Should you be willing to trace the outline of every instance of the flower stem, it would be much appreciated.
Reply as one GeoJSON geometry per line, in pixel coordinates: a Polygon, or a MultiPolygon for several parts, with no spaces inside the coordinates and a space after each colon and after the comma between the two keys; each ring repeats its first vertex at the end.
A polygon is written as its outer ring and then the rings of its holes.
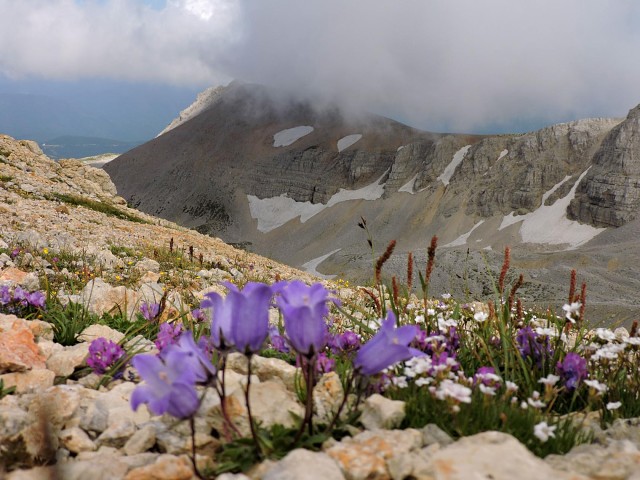
{"type": "Polygon", "coordinates": [[[191,459],[193,467],[194,472],[197,477],[202,480],[204,479],[197,466],[196,457],[196,452],[195,429],[195,419],[193,414],[189,419],[190,426],[191,430],[191,459]]]}
{"type": "Polygon", "coordinates": [[[248,360],[247,377],[247,385],[245,391],[245,400],[250,428],[252,437],[254,441],[259,457],[264,457],[260,441],[259,440],[254,423],[251,411],[250,402],[250,391],[252,370],[251,369],[251,363],[252,355],[250,354],[246,356],[248,360]]]}
{"type": "Polygon", "coordinates": [[[221,410],[225,424],[228,429],[224,432],[227,440],[231,441],[231,435],[229,431],[230,430],[235,433],[239,437],[243,436],[239,430],[229,417],[226,405],[225,377],[226,369],[226,363],[227,357],[226,353],[222,355],[222,359],[220,367],[221,375],[220,390],[219,388],[218,393],[220,398],[221,406],[221,410]]]}
{"type": "Polygon", "coordinates": [[[332,420],[326,430],[329,434],[334,427],[338,420],[347,401],[349,395],[351,391],[352,384],[354,379],[354,372],[352,371],[349,376],[347,384],[343,397],[342,401],[332,419],[332,420]]]}

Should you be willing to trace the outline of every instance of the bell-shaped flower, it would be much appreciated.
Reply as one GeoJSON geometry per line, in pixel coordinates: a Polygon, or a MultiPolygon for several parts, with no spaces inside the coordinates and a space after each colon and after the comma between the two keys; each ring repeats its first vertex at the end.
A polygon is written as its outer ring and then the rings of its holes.
{"type": "Polygon", "coordinates": [[[138,385],[133,392],[131,398],[131,405],[133,410],[137,410],[138,406],[143,403],[147,404],[150,411],[156,415],[167,413],[177,418],[182,419],[192,416],[197,410],[199,406],[199,401],[195,386],[196,375],[191,368],[185,368],[188,362],[189,353],[170,347],[165,350],[163,357],[147,354],[140,354],[133,357],[132,363],[145,383],[138,385]]]}
{"type": "Polygon", "coordinates": [[[290,282],[280,282],[274,285],[274,289],[277,293],[276,302],[282,313],[284,318],[285,331],[290,344],[298,353],[310,357],[321,350],[326,346],[328,338],[328,330],[325,318],[329,313],[328,301],[337,301],[329,298],[329,292],[320,282],[310,286],[301,281],[297,280],[290,282]]]}
{"type": "Polygon", "coordinates": [[[206,299],[201,303],[202,308],[212,308],[211,338],[215,347],[221,349],[232,347],[243,353],[253,353],[260,350],[268,334],[269,320],[269,307],[273,293],[270,286],[260,283],[251,282],[246,284],[242,291],[229,282],[225,284],[230,290],[224,299],[219,295],[213,292],[206,295],[206,299]]]}
{"type": "Polygon", "coordinates": [[[408,346],[416,336],[418,332],[418,327],[414,325],[408,325],[396,328],[396,318],[393,312],[389,311],[386,318],[382,323],[379,331],[372,339],[360,348],[354,360],[354,366],[357,371],[364,375],[374,375],[394,364],[398,362],[407,360],[414,357],[425,355],[421,351],[408,346]]]}
{"type": "MultiPolygon", "coordinates": [[[[215,377],[216,371],[205,351],[195,343],[192,332],[188,331],[181,334],[176,343],[172,344],[167,348],[171,351],[178,351],[187,354],[183,361],[183,368],[194,373],[194,379],[196,383],[207,383],[210,379],[215,377]]],[[[161,356],[165,355],[163,350],[161,356]]]]}

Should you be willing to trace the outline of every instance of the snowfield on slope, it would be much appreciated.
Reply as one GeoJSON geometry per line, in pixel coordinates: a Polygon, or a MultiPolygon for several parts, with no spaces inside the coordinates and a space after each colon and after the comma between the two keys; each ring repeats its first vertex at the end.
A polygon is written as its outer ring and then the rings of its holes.
{"type": "Polygon", "coordinates": [[[296,141],[312,132],[315,129],[311,126],[299,126],[288,129],[282,130],[273,135],[273,147],[280,147],[287,146],[292,144],[296,141]]]}
{"type": "Polygon", "coordinates": [[[387,174],[388,170],[373,183],[357,190],[349,190],[341,189],[330,198],[327,204],[306,202],[299,202],[291,198],[285,193],[279,196],[261,199],[252,195],[247,195],[251,217],[258,221],[258,230],[264,233],[268,232],[283,225],[296,217],[300,217],[301,224],[306,222],[310,218],[323,210],[336,204],[350,200],[375,200],[381,198],[384,192],[385,183],[380,183],[387,174]]]}
{"type": "Polygon", "coordinates": [[[362,134],[354,134],[343,137],[339,141],[338,139],[337,146],[339,152],[340,152],[348,148],[357,142],[362,138],[362,134]]]}

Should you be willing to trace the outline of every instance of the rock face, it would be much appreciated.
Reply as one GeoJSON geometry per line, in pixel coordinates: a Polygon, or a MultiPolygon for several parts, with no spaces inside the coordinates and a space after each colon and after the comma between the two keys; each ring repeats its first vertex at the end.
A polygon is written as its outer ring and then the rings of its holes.
{"type": "Polygon", "coordinates": [[[610,131],[593,158],[593,166],[579,187],[575,198],[569,206],[569,215],[583,222],[599,226],[620,226],[637,217],[640,204],[640,105],[630,111],[626,119],[610,131]]]}
{"type": "MultiPolygon", "coordinates": [[[[348,200],[391,199],[401,193],[407,214],[394,217],[389,230],[403,231],[408,228],[441,229],[441,222],[459,212],[467,218],[486,219],[499,215],[530,213],[540,207],[545,193],[556,187],[545,199],[548,205],[567,194],[582,173],[595,163],[571,208],[581,211],[575,218],[596,225],[618,225],[630,218],[640,194],[630,192],[636,188],[635,180],[624,177],[633,170],[631,159],[640,149],[637,113],[615,128],[620,119],[587,119],[552,126],[527,134],[489,136],[447,135],[422,132],[382,117],[352,114],[335,107],[315,108],[311,103],[294,100],[260,86],[232,83],[228,87],[205,91],[173,127],[154,140],[127,153],[105,166],[122,196],[142,210],[221,237],[227,241],[260,243],[262,234],[256,231],[255,219],[261,232],[268,232],[296,216],[296,212],[279,222],[269,218],[288,210],[296,211],[302,222],[323,222],[313,217],[323,210],[348,200]],[[582,197],[595,198],[600,190],[604,201],[612,195],[596,185],[613,161],[621,173],[613,178],[621,184],[614,204],[601,206],[606,213],[591,214],[582,197]],[[275,146],[274,134],[303,125],[313,126],[313,130],[285,146],[275,146]],[[338,149],[338,140],[358,133],[362,138],[346,149],[338,149]],[[429,208],[432,213],[420,219],[406,218],[420,208],[429,208]],[[377,184],[381,190],[376,197],[363,191],[377,184]],[[260,227],[262,220],[270,225],[260,227]]],[[[290,254],[291,244],[280,249],[269,241],[274,257],[290,254]]],[[[314,231],[306,243],[317,237],[314,231]]]]}

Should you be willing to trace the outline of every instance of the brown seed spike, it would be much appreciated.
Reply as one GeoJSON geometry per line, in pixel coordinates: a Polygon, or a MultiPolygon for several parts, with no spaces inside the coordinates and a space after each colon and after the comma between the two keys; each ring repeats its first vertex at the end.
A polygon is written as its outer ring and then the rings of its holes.
{"type": "Polygon", "coordinates": [[[381,278],[381,271],[382,267],[391,256],[396,245],[396,241],[392,240],[388,245],[386,250],[384,254],[377,260],[375,268],[375,278],[376,284],[380,284],[381,278]]]}
{"type": "Polygon", "coordinates": [[[632,324],[630,331],[630,337],[636,337],[638,333],[638,327],[639,323],[638,320],[634,320],[634,321],[632,324]]]}
{"type": "Polygon", "coordinates": [[[577,273],[575,269],[571,269],[570,286],[568,300],[569,305],[575,301],[576,283],[577,273]]]}
{"type": "Polygon", "coordinates": [[[413,272],[413,256],[411,252],[410,251],[408,255],[407,266],[407,288],[410,294],[412,288],[413,272]]]}
{"type": "Polygon", "coordinates": [[[399,296],[399,289],[397,281],[396,276],[392,276],[392,291],[394,303],[397,307],[398,304],[399,296]]]}
{"type": "Polygon", "coordinates": [[[504,291],[504,284],[506,276],[510,266],[510,247],[506,246],[504,253],[504,259],[500,275],[498,284],[499,290],[500,295],[502,296],[504,291]]]}
{"type": "Polygon", "coordinates": [[[435,259],[435,255],[437,247],[437,236],[433,235],[430,245],[428,249],[428,258],[426,270],[425,275],[425,284],[428,284],[433,270],[435,259]]]}

